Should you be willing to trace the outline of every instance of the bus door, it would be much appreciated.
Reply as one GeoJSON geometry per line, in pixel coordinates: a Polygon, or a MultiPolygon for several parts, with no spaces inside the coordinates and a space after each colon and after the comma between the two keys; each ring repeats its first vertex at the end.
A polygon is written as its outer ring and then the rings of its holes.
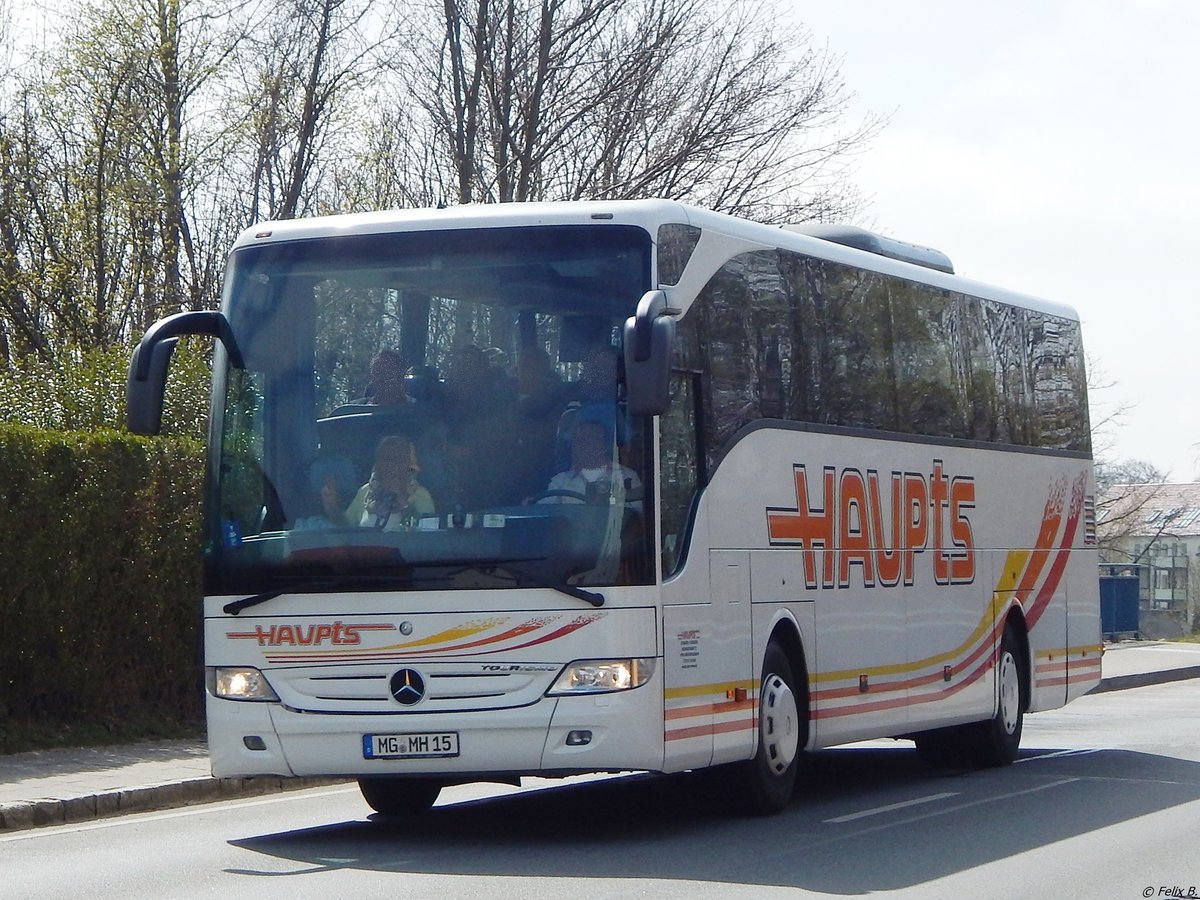
{"type": "Polygon", "coordinates": [[[745,551],[711,551],[707,557],[695,552],[678,576],[665,586],[664,613],[665,718],[666,770],[671,771],[748,758],[754,743],[752,647],[749,639],[750,591],[749,553],[745,551]]]}

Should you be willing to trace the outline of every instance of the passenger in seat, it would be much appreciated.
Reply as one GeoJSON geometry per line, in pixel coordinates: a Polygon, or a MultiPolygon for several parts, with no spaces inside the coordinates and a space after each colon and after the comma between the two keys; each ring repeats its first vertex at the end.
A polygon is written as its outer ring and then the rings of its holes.
{"type": "Polygon", "coordinates": [[[400,406],[412,403],[412,398],[408,396],[405,385],[406,366],[400,353],[392,349],[382,349],[374,356],[370,364],[368,395],[366,399],[369,404],[380,406],[400,406]]]}
{"type": "Polygon", "coordinates": [[[301,530],[345,526],[347,522],[346,516],[347,504],[353,494],[356,481],[353,464],[341,455],[317,459],[312,465],[309,472],[309,486],[314,499],[313,507],[321,509],[321,513],[297,518],[292,528],[301,530]]]}
{"type": "Polygon", "coordinates": [[[434,515],[435,509],[431,494],[415,479],[420,469],[415,448],[411,440],[398,436],[389,436],[382,439],[376,449],[370,481],[360,488],[350,505],[346,516],[350,523],[382,530],[391,531],[410,526],[422,517],[434,515]]]}

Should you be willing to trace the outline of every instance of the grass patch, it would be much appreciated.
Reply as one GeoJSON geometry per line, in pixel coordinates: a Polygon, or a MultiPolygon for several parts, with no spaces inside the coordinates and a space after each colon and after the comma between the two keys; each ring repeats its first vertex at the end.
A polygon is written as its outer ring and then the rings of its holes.
{"type": "Polygon", "coordinates": [[[205,734],[204,723],[197,721],[169,721],[148,719],[144,721],[124,722],[114,726],[91,723],[37,722],[0,722],[0,755],[48,749],[104,746],[158,740],[182,740],[202,738],[205,734]]]}

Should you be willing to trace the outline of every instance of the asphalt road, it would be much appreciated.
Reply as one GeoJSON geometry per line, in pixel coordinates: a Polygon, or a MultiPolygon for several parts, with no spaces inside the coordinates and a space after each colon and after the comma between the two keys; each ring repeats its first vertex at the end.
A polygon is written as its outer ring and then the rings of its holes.
{"type": "Polygon", "coordinates": [[[1063,710],[1028,717],[1021,760],[1009,769],[980,772],[934,772],[920,767],[909,743],[873,742],[814,755],[807,764],[804,791],[785,813],[769,819],[744,819],[722,812],[698,777],[622,777],[572,783],[542,782],[532,791],[468,786],[444,791],[442,805],[424,822],[373,822],[356,790],[333,788],[27,831],[0,838],[0,898],[51,897],[440,897],[780,897],[879,894],[912,897],[1145,898],[1200,893],[1200,686],[1194,681],[1084,697],[1063,710]]]}

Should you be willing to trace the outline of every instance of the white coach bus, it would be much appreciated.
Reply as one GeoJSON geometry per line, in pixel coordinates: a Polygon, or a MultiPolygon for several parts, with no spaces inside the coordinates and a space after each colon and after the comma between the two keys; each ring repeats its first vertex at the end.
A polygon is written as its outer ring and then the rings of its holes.
{"type": "Polygon", "coordinates": [[[267,223],[244,232],[231,252],[220,311],[184,312],[153,325],[131,359],[130,430],[155,433],[172,346],[185,333],[217,336],[207,491],[203,611],[210,755],[215,776],[353,776],[373,809],[392,815],[428,809],[446,784],[589,772],[725,767],[725,783],[752,809],[770,813],[790,800],[802,751],[884,736],[912,739],[923,757],[997,766],[1015,759],[1025,713],[1059,707],[1098,683],[1101,654],[1088,412],[1079,321],[1072,309],[959,279],[943,254],[847,228],[770,227],[666,201],[471,206],[267,223]]]}

